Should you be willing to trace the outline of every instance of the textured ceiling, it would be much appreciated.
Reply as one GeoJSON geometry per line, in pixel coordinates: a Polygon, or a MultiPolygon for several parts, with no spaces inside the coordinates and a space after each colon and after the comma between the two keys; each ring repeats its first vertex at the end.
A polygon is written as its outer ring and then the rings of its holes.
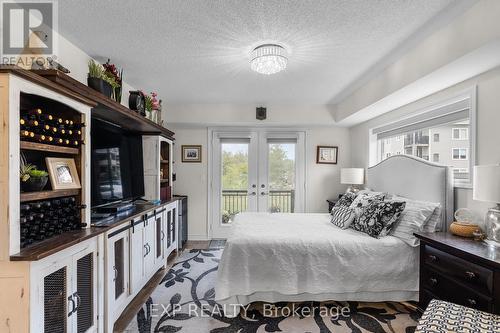
{"type": "Polygon", "coordinates": [[[124,68],[125,80],[135,87],[148,91],[157,90],[166,103],[254,103],[258,104],[295,103],[328,104],[345,88],[428,22],[449,9],[453,0],[322,0],[304,1],[265,0],[255,1],[212,0],[142,1],[125,0],[117,1],[59,0],[59,27],[62,34],[93,57],[101,60],[110,57],[114,63],[124,68]],[[288,69],[269,77],[250,71],[249,54],[253,47],[266,42],[276,42],[285,46],[289,54],[288,69]]]}

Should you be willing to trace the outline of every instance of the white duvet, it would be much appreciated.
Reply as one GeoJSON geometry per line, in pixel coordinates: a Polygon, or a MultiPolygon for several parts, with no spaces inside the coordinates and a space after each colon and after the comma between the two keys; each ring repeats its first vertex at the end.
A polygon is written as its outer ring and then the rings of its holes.
{"type": "Polygon", "coordinates": [[[242,213],[237,215],[234,222],[232,235],[227,241],[219,267],[216,288],[216,300],[222,304],[232,302],[249,302],[258,300],[269,301],[287,301],[286,295],[304,294],[303,298],[314,298],[318,300],[327,297],[336,297],[336,301],[390,301],[415,299],[418,294],[418,248],[412,248],[399,239],[391,236],[376,239],[351,229],[343,230],[331,224],[329,214],[297,214],[242,213]]]}

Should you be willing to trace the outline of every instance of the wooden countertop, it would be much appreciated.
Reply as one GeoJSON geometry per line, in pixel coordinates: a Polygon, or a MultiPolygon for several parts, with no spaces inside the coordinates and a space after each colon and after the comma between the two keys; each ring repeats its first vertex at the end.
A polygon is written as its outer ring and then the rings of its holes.
{"type": "Polygon", "coordinates": [[[18,253],[10,256],[10,261],[35,261],[40,260],[65,249],[94,237],[98,236],[122,224],[127,223],[131,220],[146,214],[151,211],[167,205],[172,202],[177,201],[177,199],[173,199],[171,200],[162,202],[158,205],[150,204],[137,204],[135,208],[117,216],[105,226],[99,227],[92,227],[63,233],[63,234],[41,241],[23,249],[18,253]]]}

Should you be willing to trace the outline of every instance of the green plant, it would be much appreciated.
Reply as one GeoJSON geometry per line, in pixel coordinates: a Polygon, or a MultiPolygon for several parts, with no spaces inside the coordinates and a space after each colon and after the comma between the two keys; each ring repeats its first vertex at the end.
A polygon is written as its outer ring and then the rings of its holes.
{"type": "Polygon", "coordinates": [[[114,88],[120,87],[120,83],[117,82],[115,77],[112,74],[112,73],[105,71],[103,71],[102,79],[107,82],[114,88]]]}
{"type": "Polygon", "coordinates": [[[91,58],[88,63],[88,69],[89,71],[88,76],[91,78],[98,78],[103,79],[104,71],[104,70],[103,66],[97,63],[93,60],[91,58]]]}
{"type": "Polygon", "coordinates": [[[47,176],[48,174],[47,172],[42,170],[38,170],[35,165],[27,163],[26,158],[24,154],[21,154],[20,159],[20,179],[23,183],[24,182],[28,181],[31,177],[36,178],[41,178],[47,176]]]}
{"type": "Polygon", "coordinates": [[[153,98],[149,95],[145,94],[145,107],[146,111],[150,111],[149,112],[153,110],[153,98]]]}
{"type": "Polygon", "coordinates": [[[48,176],[48,173],[45,171],[36,169],[32,169],[29,173],[30,176],[34,178],[40,178],[48,176]]]}

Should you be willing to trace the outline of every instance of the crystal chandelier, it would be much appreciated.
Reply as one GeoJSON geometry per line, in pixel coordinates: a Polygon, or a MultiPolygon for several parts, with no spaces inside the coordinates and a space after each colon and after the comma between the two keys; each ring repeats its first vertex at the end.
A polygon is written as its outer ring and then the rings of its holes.
{"type": "Polygon", "coordinates": [[[274,44],[265,44],[257,47],[252,51],[251,68],[252,70],[262,74],[270,75],[271,74],[277,73],[285,69],[288,61],[287,56],[286,50],[282,46],[274,44]]]}

